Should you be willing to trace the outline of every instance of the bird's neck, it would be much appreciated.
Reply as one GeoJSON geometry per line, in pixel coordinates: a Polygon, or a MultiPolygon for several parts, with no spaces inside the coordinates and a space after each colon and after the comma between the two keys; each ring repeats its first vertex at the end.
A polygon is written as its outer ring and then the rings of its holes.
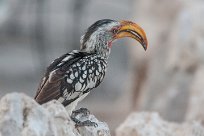
{"type": "Polygon", "coordinates": [[[95,37],[95,39],[91,39],[86,41],[86,42],[81,45],[81,50],[86,52],[93,53],[94,53],[100,56],[101,57],[108,59],[109,56],[111,51],[110,44],[113,44],[109,42],[105,39],[101,37],[95,37]]]}
{"type": "Polygon", "coordinates": [[[97,46],[96,47],[95,53],[100,56],[104,58],[107,58],[108,60],[111,50],[107,45],[101,45],[103,46],[99,45],[97,46]]]}

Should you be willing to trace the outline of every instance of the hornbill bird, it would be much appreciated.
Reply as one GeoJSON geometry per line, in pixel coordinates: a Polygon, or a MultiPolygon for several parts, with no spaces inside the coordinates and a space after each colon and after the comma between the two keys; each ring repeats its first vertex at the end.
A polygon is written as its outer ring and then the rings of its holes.
{"type": "MultiPolygon", "coordinates": [[[[82,36],[80,41],[81,45],[80,50],[74,50],[61,56],[53,61],[48,68],[39,86],[36,94],[35,99],[40,105],[54,99],[60,100],[63,105],[68,109],[70,115],[75,122],[79,125],[96,125],[92,122],[88,121],[82,122],[78,121],[72,117],[75,108],[78,102],[88,95],[91,90],[96,87],[101,83],[104,78],[106,71],[108,58],[110,54],[112,43],[114,40],[125,37],[130,37],[138,41],[143,47],[146,51],[148,44],[146,35],[143,29],[138,25],[130,21],[117,21],[108,19],[104,19],[96,22],[88,28],[84,35],[82,36]]],[[[86,108],[82,108],[81,111],[87,112],[86,108]]]]}

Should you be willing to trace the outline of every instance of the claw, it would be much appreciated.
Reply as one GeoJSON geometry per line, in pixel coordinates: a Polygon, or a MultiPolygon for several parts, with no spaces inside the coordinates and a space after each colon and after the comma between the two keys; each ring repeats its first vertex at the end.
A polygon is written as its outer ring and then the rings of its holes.
{"type": "Polygon", "coordinates": [[[90,113],[90,111],[86,108],[81,108],[72,112],[72,116],[77,116],[77,115],[82,113],[84,116],[88,116],[90,113]]]}
{"type": "Polygon", "coordinates": [[[89,120],[83,121],[83,122],[74,117],[71,116],[71,119],[76,123],[75,126],[76,127],[90,126],[98,127],[98,124],[89,120]]]}
{"type": "Polygon", "coordinates": [[[97,127],[98,125],[98,124],[89,120],[87,120],[82,122],[78,122],[74,125],[77,127],[90,126],[92,126],[97,127]]]}

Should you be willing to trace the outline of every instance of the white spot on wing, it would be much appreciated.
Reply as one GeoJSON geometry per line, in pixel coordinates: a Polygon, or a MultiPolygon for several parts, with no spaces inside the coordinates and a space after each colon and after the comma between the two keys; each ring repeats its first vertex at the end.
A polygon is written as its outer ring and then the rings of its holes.
{"type": "Polygon", "coordinates": [[[99,73],[96,69],[96,74],[98,77],[99,73]]]}
{"type": "Polygon", "coordinates": [[[81,77],[79,80],[82,84],[84,81],[81,77]]]}
{"type": "Polygon", "coordinates": [[[72,79],[67,78],[67,82],[71,84],[73,81],[74,80],[70,80],[72,79]]]}
{"type": "Polygon", "coordinates": [[[81,89],[82,85],[82,84],[78,82],[78,83],[75,84],[75,90],[78,91],[81,89]]]}
{"type": "Polygon", "coordinates": [[[75,72],[75,77],[78,77],[78,72],[75,72]]]}
{"type": "Polygon", "coordinates": [[[64,63],[60,63],[56,66],[60,66],[64,63]]]}
{"type": "Polygon", "coordinates": [[[98,65],[98,71],[101,72],[102,70],[101,65],[98,65]]]}
{"type": "Polygon", "coordinates": [[[70,80],[71,78],[73,81],[74,77],[73,72],[70,76],[70,80]]]}
{"type": "Polygon", "coordinates": [[[85,64],[82,68],[82,70],[85,70],[86,68],[85,64]]]}
{"type": "Polygon", "coordinates": [[[87,75],[85,74],[83,74],[83,78],[86,78],[87,75]]]}
{"type": "Polygon", "coordinates": [[[92,71],[93,70],[89,69],[89,73],[92,73],[92,71]]]}
{"type": "Polygon", "coordinates": [[[90,80],[89,84],[89,88],[93,88],[95,86],[95,82],[92,80],[90,80]]]}
{"type": "Polygon", "coordinates": [[[66,57],[61,61],[66,61],[70,59],[72,56],[68,56],[66,57]]]}

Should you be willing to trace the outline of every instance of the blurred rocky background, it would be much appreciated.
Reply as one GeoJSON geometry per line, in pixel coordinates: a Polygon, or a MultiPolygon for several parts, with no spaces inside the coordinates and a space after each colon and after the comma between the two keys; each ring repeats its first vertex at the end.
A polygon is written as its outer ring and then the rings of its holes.
{"type": "Polygon", "coordinates": [[[114,43],[111,56],[109,63],[109,68],[104,81],[99,88],[95,89],[79,106],[87,107],[100,120],[107,122],[112,132],[124,120],[131,111],[157,111],[166,121],[182,122],[195,120],[204,121],[204,111],[203,109],[204,97],[204,0],[124,0],[105,0],[101,1],[97,0],[62,0],[58,1],[52,0],[0,0],[0,97],[10,92],[23,92],[30,96],[34,96],[36,89],[44,71],[51,61],[62,54],[79,48],[79,39],[88,26],[97,20],[107,18],[119,20],[123,19],[135,21],[142,26],[146,32],[149,40],[149,48],[146,53],[135,41],[128,39],[124,39],[119,42],[114,43]]]}

